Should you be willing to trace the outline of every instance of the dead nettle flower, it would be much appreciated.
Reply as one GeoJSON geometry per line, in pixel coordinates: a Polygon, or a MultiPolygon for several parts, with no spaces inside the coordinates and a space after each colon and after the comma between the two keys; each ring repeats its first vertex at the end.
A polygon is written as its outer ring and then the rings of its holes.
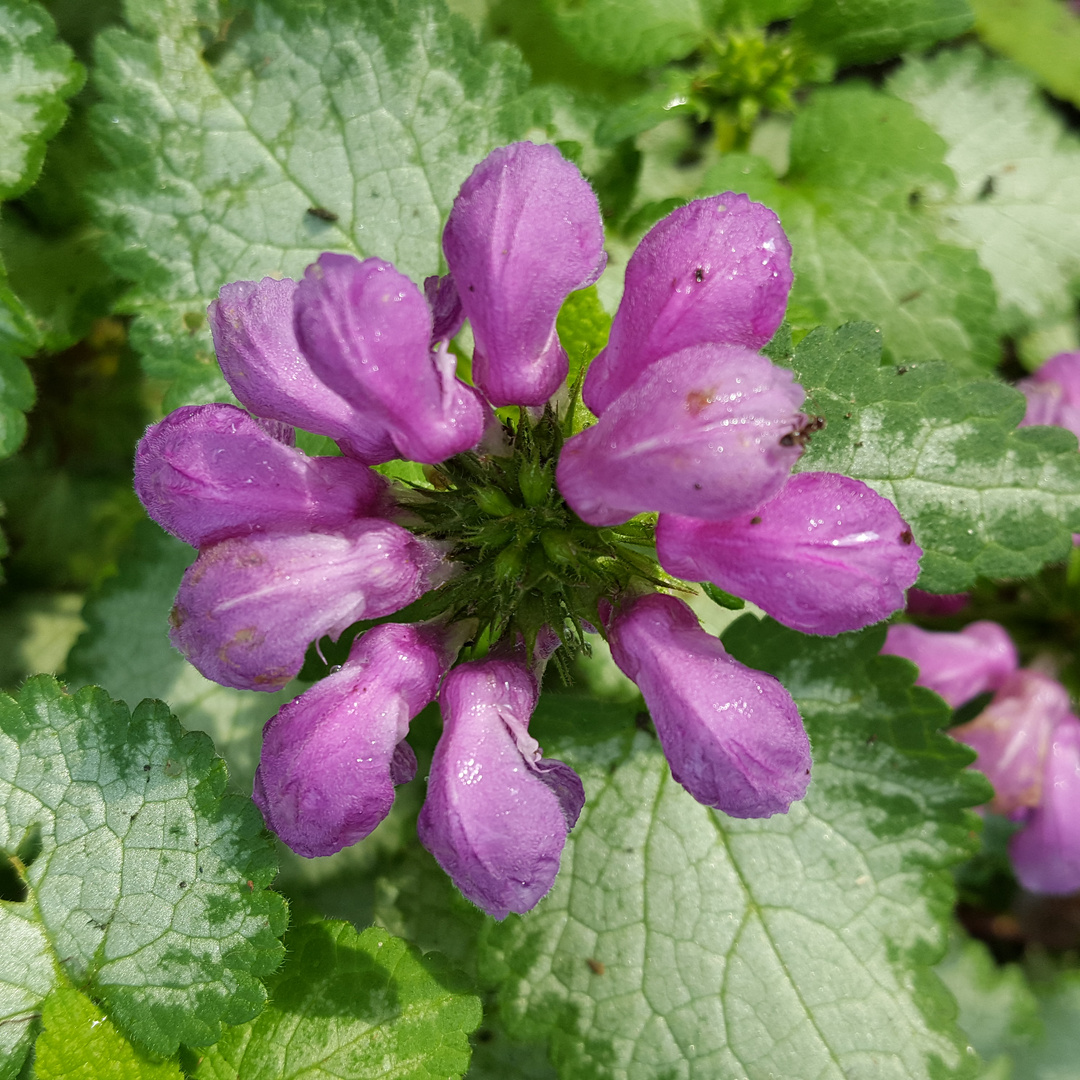
{"type": "Polygon", "coordinates": [[[1064,352],[1051,357],[1031,376],[1020,381],[1017,386],[1024,394],[1027,401],[1027,408],[1020,426],[1044,425],[1062,426],[1080,438],[1080,352],[1064,352]]]}
{"type": "Polygon", "coordinates": [[[1074,715],[1068,693],[1058,681],[1037,671],[1018,668],[1017,653],[1006,631],[996,623],[983,621],[970,624],[958,633],[931,632],[909,625],[891,626],[883,653],[905,657],[920,667],[917,683],[938,692],[954,708],[991,689],[995,696],[976,718],[951,730],[951,735],[977,752],[973,767],[983,772],[994,786],[994,797],[987,808],[1022,825],[1010,842],[1010,853],[1017,878],[1030,891],[1065,894],[1080,889],[1080,720],[1074,715]]]}
{"type": "Polygon", "coordinates": [[[857,481],[830,474],[791,474],[807,439],[802,390],[789,372],[758,353],[781,323],[791,282],[790,246],[773,212],[733,192],[684,205],[653,228],[631,258],[609,343],[580,383],[563,392],[569,364],[555,326],[567,294],[594,282],[606,264],[599,207],[588,182],[551,146],[520,143],[498,149],[476,167],[455,202],[442,239],[450,274],[418,286],[382,260],[324,253],[299,282],[269,279],[225,285],[209,313],[222,372],[245,410],[223,404],[183,408],[150,429],[137,451],[136,489],[154,520],[200,550],[180,584],[171,639],[207,677],[234,687],[275,690],[299,672],[309,643],[409,606],[408,616],[360,634],[344,667],[303,693],[268,723],[255,792],[267,822],[295,851],[325,854],[367,835],[390,809],[394,789],[415,767],[405,739],[411,717],[437,695],[445,717],[419,825],[421,838],[469,899],[496,917],[528,910],[548,891],[584,795],[568,766],[544,759],[527,726],[538,694],[537,671],[553,648],[562,667],[597,626],[610,636],[617,662],[642,686],[675,775],[698,800],[737,816],[764,816],[784,811],[807,790],[810,748],[793,700],[775,679],[740,665],[703,632],[683,602],[658,592],[672,584],[648,553],[658,513],[659,561],[666,571],[741,593],[790,626],[822,634],[857,628],[889,616],[915,579],[920,551],[892,504],[857,481]],[[473,386],[460,381],[448,342],[468,318],[474,339],[473,386]],[[401,456],[426,465],[429,484],[389,482],[371,468],[401,456]],[[342,456],[308,458],[293,445],[294,426],[335,439],[342,456]],[[494,645],[486,660],[481,649],[447,674],[461,643],[494,645]],[[579,391],[600,422],[580,430],[579,391]]]}

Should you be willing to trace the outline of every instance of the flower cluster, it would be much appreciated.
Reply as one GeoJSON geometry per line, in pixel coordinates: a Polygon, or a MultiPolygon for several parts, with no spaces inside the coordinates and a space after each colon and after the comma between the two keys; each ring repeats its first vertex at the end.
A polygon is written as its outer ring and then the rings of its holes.
{"type": "Polygon", "coordinates": [[[994,691],[991,702],[974,720],[953,729],[951,734],[977,752],[975,764],[993,784],[995,795],[988,807],[1022,825],[1010,842],[1010,854],[1018,880],[1032,892],[1069,893],[1080,889],[1080,719],[1073,712],[1067,691],[1055,680],[1035,670],[1019,668],[1015,647],[1006,631],[995,622],[973,622],[958,633],[934,632],[903,624],[890,627],[884,652],[909,659],[919,667],[918,684],[938,692],[953,709],[984,693],[994,691]]]}
{"type": "Polygon", "coordinates": [[[697,800],[735,816],[782,813],[807,790],[811,750],[795,704],[777,680],[739,664],[697,622],[672,576],[713,583],[805,633],[831,634],[875,623],[902,606],[922,554],[893,505],[859,481],[831,474],[792,472],[811,430],[793,374],[759,353],[780,325],[791,283],[790,246],[773,212],[732,192],[689,203],[656,225],[633,254],[607,346],[573,385],[555,320],[569,293],[594,283],[606,263],[599,207],[588,182],[551,146],[521,143],[494,150],[462,185],[442,237],[449,274],[418,286],[382,260],[324,253],[299,282],[267,279],[225,285],[209,312],[219,363],[242,409],[224,403],[180,409],[149,429],[138,450],[135,487],[152,518],[200,551],[181,584],[172,618],[172,641],[205,676],[228,686],[273,691],[298,674],[310,643],[366,620],[380,620],[355,638],[347,662],[291,702],[267,724],[254,795],[270,828],[304,856],[327,855],[371,833],[417,765],[406,739],[412,717],[437,698],[444,720],[419,821],[419,837],[467,897],[495,917],[529,910],[552,886],[565,840],[585,801],[581,782],[567,765],[544,758],[529,728],[544,663],[585,648],[588,632],[606,635],[616,663],[640,686],[675,776],[697,800]],[[459,378],[450,342],[468,319],[474,343],[470,385],[459,378]],[[425,464],[427,483],[391,481],[373,468],[399,457],[425,464]],[[332,438],[341,456],[308,457],[295,447],[295,427],[332,438]],[[597,420],[582,425],[580,397],[597,420]]]}

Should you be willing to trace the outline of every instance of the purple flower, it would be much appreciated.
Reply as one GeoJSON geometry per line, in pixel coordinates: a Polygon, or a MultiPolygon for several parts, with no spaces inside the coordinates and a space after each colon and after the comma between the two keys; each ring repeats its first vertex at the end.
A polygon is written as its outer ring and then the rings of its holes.
{"type": "Polygon", "coordinates": [[[1033,375],[1018,382],[1016,387],[1024,393],[1027,400],[1027,407],[1025,415],[1019,426],[1052,425],[1064,427],[1080,438],[1080,352],[1068,352],[1058,354],[1046,361],[1033,375]]]}
{"type": "Polygon", "coordinates": [[[931,616],[948,616],[956,614],[963,610],[970,601],[970,593],[950,594],[934,594],[915,588],[908,590],[906,610],[909,614],[931,616]]]}
{"type": "Polygon", "coordinates": [[[195,547],[255,532],[275,531],[296,532],[341,528],[358,519],[389,508],[385,479],[352,459],[340,457],[309,457],[275,439],[246,412],[228,404],[181,407],[149,429],[136,450],[135,489],[150,516],[169,532],[195,547]]]}
{"type": "Polygon", "coordinates": [[[1053,679],[1033,671],[1022,669],[1015,672],[1005,680],[986,709],[971,722],[952,729],[950,734],[976,751],[977,757],[974,767],[983,772],[994,786],[995,796],[990,806],[996,812],[1007,815],[1021,809],[1039,806],[1043,796],[1043,767],[1053,730],[1072,712],[1069,697],[1064,688],[1053,679]]]}
{"type": "Polygon", "coordinates": [[[699,802],[739,818],[758,818],[786,812],[793,801],[803,798],[809,781],[811,761],[809,742],[795,703],[779,681],[767,674],[749,669],[729,656],[720,642],[703,631],[689,606],[673,597],[656,593],[632,601],[616,613],[608,628],[612,654],[619,667],[640,686],[673,775],[699,802]]]}
{"type": "Polygon", "coordinates": [[[184,575],[171,618],[170,640],[204,676],[223,685],[241,689],[278,690],[300,671],[308,643],[326,634],[335,638],[355,621],[391,614],[419,597],[432,583],[432,576],[440,571],[441,554],[405,529],[384,520],[361,520],[336,533],[250,535],[228,539],[205,548],[184,575]]]}
{"type": "Polygon", "coordinates": [[[904,591],[916,581],[921,550],[893,504],[859,481],[831,473],[804,473],[793,476],[771,499],[730,521],[711,521],[661,514],[656,533],[659,562],[670,574],[690,580],[705,580],[752,602],[781,623],[806,633],[830,635],[857,629],[882,620],[904,604],[904,591]]]}
{"type": "Polygon", "coordinates": [[[976,621],[957,633],[927,631],[909,624],[898,624],[889,628],[882,654],[900,656],[918,665],[919,673],[916,683],[937,693],[954,709],[983,692],[999,689],[1018,667],[1018,658],[1013,642],[1003,627],[991,621],[976,621]]]}
{"type": "Polygon", "coordinates": [[[1041,799],[1010,843],[1010,854],[1017,877],[1024,887],[1037,893],[1066,894],[1080,890],[1080,721],[1072,714],[1059,721],[1053,731],[1041,781],[1041,799]]]}
{"type": "Polygon", "coordinates": [[[443,235],[444,252],[474,336],[473,377],[492,405],[541,405],[553,395],[567,375],[568,362],[555,330],[556,315],[568,294],[596,282],[606,263],[599,206],[594,192],[575,167],[563,159],[555,147],[522,142],[494,150],[473,171],[456,198],[443,235]]]}
{"type": "Polygon", "coordinates": [[[646,369],[639,380],[609,406],[598,423],[566,442],[558,464],[557,481],[564,498],[582,519],[594,525],[615,525],[642,511],[666,511],[722,520],[753,508],[780,489],[802,450],[784,438],[799,426],[802,390],[789,371],[744,348],[721,345],[702,345],[660,359],[646,369]]]}
{"type": "Polygon", "coordinates": [[[735,345],[756,351],[769,341],[782,321],[792,281],[791,248],[774,212],[744,195],[728,192],[681,206],[653,227],[639,245],[627,265],[624,297],[613,322],[608,345],[590,365],[582,396],[591,411],[601,416],[615,400],[628,391],[654,362],[691,347],[708,344],[735,345]]]}
{"type": "Polygon", "coordinates": [[[395,785],[413,779],[417,761],[405,739],[411,719],[434,697],[450,658],[438,630],[418,626],[383,624],[355,639],[347,663],[282,708],[264,727],[261,760],[254,780],[254,798],[268,826],[296,853],[309,857],[329,855],[364,838],[385,818],[393,802],[395,785]]]}
{"type": "Polygon", "coordinates": [[[536,741],[527,731],[538,694],[537,682],[524,665],[508,660],[490,659],[458,666],[445,679],[439,698],[445,725],[430,770],[427,796],[418,821],[419,838],[466,897],[498,920],[511,912],[526,913],[550,890],[555,878],[567,834],[576,822],[585,800],[579,777],[563,763],[543,759],[536,741]]]}

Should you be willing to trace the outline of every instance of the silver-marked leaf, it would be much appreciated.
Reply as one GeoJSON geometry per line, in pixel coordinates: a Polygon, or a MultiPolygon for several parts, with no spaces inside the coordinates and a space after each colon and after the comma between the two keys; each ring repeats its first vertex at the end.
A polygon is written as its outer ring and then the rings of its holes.
{"type": "Polygon", "coordinates": [[[1025,409],[1021,393],[992,379],[960,381],[948,364],[938,363],[880,366],[881,334],[869,323],[847,325],[834,333],[818,329],[801,341],[790,363],[807,393],[807,408],[826,416],[826,429],[815,435],[797,467],[799,471],[833,471],[861,479],[895,503],[923,549],[919,586],[933,592],[956,593],[971,587],[976,577],[1021,577],[1069,554],[1072,532],[1080,530],[1080,463],[1075,436],[1063,429],[1046,427],[1015,428],[1025,409]]]}
{"type": "MultiPolygon", "coordinates": [[[[57,969],[101,1003],[120,1031],[156,1054],[171,1055],[180,1043],[207,1044],[219,1038],[222,1023],[240,1023],[259,1013],[266,995],[258,976],[269,974],[279,963],[286,912],[283,900],[266,889],[276,872],[273,844],[250,800],[224,793],[227,771],[205,734],[185,733],[162,702],[144,701],[133,713],[96,686],[70,696],[49,676],[33,677],[15,699],[0,696],[0,849],[12,853],[36,836],[41,849],[24,873],[28,894],[24,902],[0,901],[6,923],[14,918],[41,929],[57,969]]],[[[0,985],[24,986],[26,996],[42,981],[34,937],[27,929],[23,952],[0,954],[0,985]]]]}
{"type": "Polygon", "coordinates": [[[974,248],[993,279],[1000,300],[1003,330],[1011,332],[1074,315],[1080,279],[1080,142],[1048,107],[1030,77],[1015,64],[986,57],[977,47],[943,53],[931,60],[910,61],[889,81],[888,90],[907,102],[946,145],[945,159],[959,185],[938,209],[941,239],[974,248]]]}
{"type": "Polygon", "coordinates": [[[913,667],[876,653],[885,637],[881,629],[831,639],[810,638],[746,615],[729,628],[724,642],[739,660],[779,676],[797,700],[814,749],[813,779],[805,801],[768,820],[735,820],[697,804],[672,778],[656,740],[641,732],[586,744],[574,734],[588,717],[588,701],[568,701],[560,712],[561,739],[538,717],[535,727],[548,753],[570,761],[583,774],[588,802],[568,843],[553,893],[532,914],[490,927],[481,961],[482,976],[498,985],[500,1015],[515,1038],[546,1038],[561,1080],[600,1077],[616,1080],[713,1080],[718,1077],[907,1080],[970,1076],[974,1065],[954,1021],[955,1007],[928,968],[943,952],[953,892],[946,867],[969,851],[973,816],[962,809],[988,797],[982,777],[962,770],[972,755],[936,731],[949,715],[939,698],[912,685],[913,667]]]}
{"type": "Polygon", "coordinates": [[[388,259],[416,280],[440,270],[440,230],[461,182],[492,147],[521,136],[537,118],[540,98],[526,89],[529,73],[512,49],[502,44],[479,45],[466,20],[448,14],[439,0],[369,0],[356,4],[294,5],[281,0],[255,0],[249,17],[202,32],[192,3],[131,0],[127,16],[142,32],[107,31],[98,39],[95,81],[103,99],[94,116],[100,143],[113,168],[97,185],[98,218],[114,241],[106,253],[117,274],[136,283],[119,306],[139,317],[131,334],[150,374],[174,382],[166,405],[220,398],[228,393],[214,363],[205,309],[224,282],[281,275],[295,277],[325,249],[388,259]]]}

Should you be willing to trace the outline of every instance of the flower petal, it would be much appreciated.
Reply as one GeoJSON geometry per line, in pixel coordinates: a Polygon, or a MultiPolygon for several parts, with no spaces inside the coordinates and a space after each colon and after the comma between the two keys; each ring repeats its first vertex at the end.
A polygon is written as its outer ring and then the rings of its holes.
{"type": "Polygon", "coordinates": [[[1065,894],[1080,890],[1080,720],[1070,715],[1053,731],[1052,744],[1047,755],[1041,805],[1033,812],[1022,830],[1014,835],[1010,843],[1010,854],[1017,877],[1025,888],[1036,893],[1065,894]]]}
{"type": "Polygon", "coordinates": [[[726,521],[706,522],[687,517],[661,516],[656,533],[659,561],[670,574],[690,580],[705,580],[754,603],[783,624],[806,633],[830,635],[861,628],[884,619],[904,605],[904,591],[916,581],[921,550],[893,504],[860,481],[836,474],[807,472],[792,476],[776,495],[752,511],[726,521]]]}
{"type": "Polygon", "coordinates": [[[744,195],[728,192],[681,206],[654,226],[641,242],[627,265],[623,298],[612,325],[608,345],[591,364],[583,389],[583,401],[599,416],[657,360],[689,347],[709,343],[740,345],[756,351],[770,340],[783,318],[792,281],[790,246],[774,212],[744,195]]]}
{"type": "Polygon", "coordinates": [[[277,690],[300,671],[308,644],[324,634],[335,638],[354,621],[393,613],[421,596],[440,563],[433,549],[404,529],[388,522],[373,519],[359,521],[339,533],[314,533],[306,535],[255,535],[225,540],[204,550],[184,575],[171,618],[171,641],[204,676],[221,684],[241,689],[277,690]]]}
{"type": "Polygon", "coordinates": [[[908,659],[920,668],[916,684],[934,690],[954,709],[982,693],[999,688],[1018,667],[1018,659],[1015,647],[1006,630],[997,623],[982,620],[970,624],[957,633],[927,631],[910,624],[899,624],[889,628],[882,654],[899,656],[908,659]]]}
{"type": "Polygon", "coordinates": [[[443,276],[430,276],[424,279],[424,293],[430,309],[433,323],[431,341],[433,346],[440,341],[451,339],[459,332],[464,321],[464,314],[453,276],[449,274],[443,276]]]}
{"type": "Polygon", "coordinates": [[[294,300],[297,284],[294,280],[264,278],[261,282],[240,281],[224,285],[207,310],[220,369],[237,399],[257,416],[276,420],[333,438],[345,450],[366,462],[377,462],[389,444],[383,432],[368,432],[362,418],[343,398],[318,379],[297,343],[294,328],[294,300]]]}
{"type": "Polygon", "coordinates": [[[688,349],[652,364],[639,381],[607,410],[599,422],[566,442],[558,464],[557,483],[565,499],[584,521],[600,526],[617,524],[642,511],[661,511],[721,521],[758,506],[782,486],[802,449],[790,435],[803,421],[798,411],[804,394],[788,370],[773,364],[767,358],[738,347],[709,345],[688,349]]]}
{"type": "Polygon", "coordinates": [[[384,435],[389,448],[380,452],[379,462],[398,456],[433,464],[476,445],[483,433],[484,413],[477,393],[454,377],[454,357],[431,352],[432,319],[427,303],[416,285],[385,261],[326,253],[309,268],[297,289],[295,307],[297,340],[316,374],[364,416],[372,429],[384,435]]]}
{"type": "Polygon", "coordinates": [[[1005,680],[986,709],[975,719],[950,731],[950,735],[978,752],[975,767],[984,773],[994,786],[995,797],[990,805],[994,811],[1007,815],[1026,807],[1038,807],[1044,795],[1043,784],[1044,764],[1053,730],[1071,711],[1069,696],[1060,683],[1035,671],[1020,669],[1005,680]]]}
{"type": "Polygon", "coordinates": [[[341,457],[310,458],[274,438],[261,424],[242,410],[226,404],[181,407],[149,429],[136,448],[135,489],[150,516],[169,532],[197,548],[230,537],[265,531],[297,532],[338,528],[390,506],[385,479],[354,460],[341,457]]]}
{"type": "Polygon", "coordinates": [[[576,774],[562,763],[545,761],[526,729],[538,695],[535,679],[521,663],[489,659],[456,667],[445,679],[439,697],[445,725],[430,770],[427,796],[418,823],[419,838],[466,897],[496,919],[531,910],[553,885],[567,834],[584,803],[584,791],[576,774]]]}
{"type": "Polygon", "coordinates": [[[385,818],[393,802],[395,785],[410,779],[417,763],[404,739],[411,719],[434,698],[448,658],[431,629],[407,625],[384,624],[355,639],[347,663],[282,708],[264,727],[262,753],[254,784],[254,798],[267,824],[292,850],[306,857],[329,855],[364,838],[385,818]]]}
{"type": "Polygon", "coordinates": [[[1027,398],[1027,410],[1019,426],[1052,425],[1063,427],[1080,437],[1080,352],[1068,352],[1055,355],[1045,362],[1033,375],[1018,382],[1017,386],[1027,398]]]}
{"type": "Polygon", "coordinates": [[[520,142],[494,150],[473,171],[456,198],[443,235],[443,248],[474,335],[473,378],[493,405],[540,405],[552,396],[567,375],[568,362],[555,331],[556,316],[568,293],[594,283],[605,266],[602,223],[596,195],[575,166],[565,160],[554,146],[520,142]]]}
{"type": "Polygon", "coordinates": [[[719,641],[702,630],[689,606],[672,596],[653,594],[639,598],[617,614],[609,627],[611,651],[616,663],[641,689],[674,778],[698,801],[738,818],[758,818],[786,812],[792,802],[805,796],[811,763],[809,742],[794,701],[780,683],[770,675],[747,668],[729,656],[719,641]]]}

